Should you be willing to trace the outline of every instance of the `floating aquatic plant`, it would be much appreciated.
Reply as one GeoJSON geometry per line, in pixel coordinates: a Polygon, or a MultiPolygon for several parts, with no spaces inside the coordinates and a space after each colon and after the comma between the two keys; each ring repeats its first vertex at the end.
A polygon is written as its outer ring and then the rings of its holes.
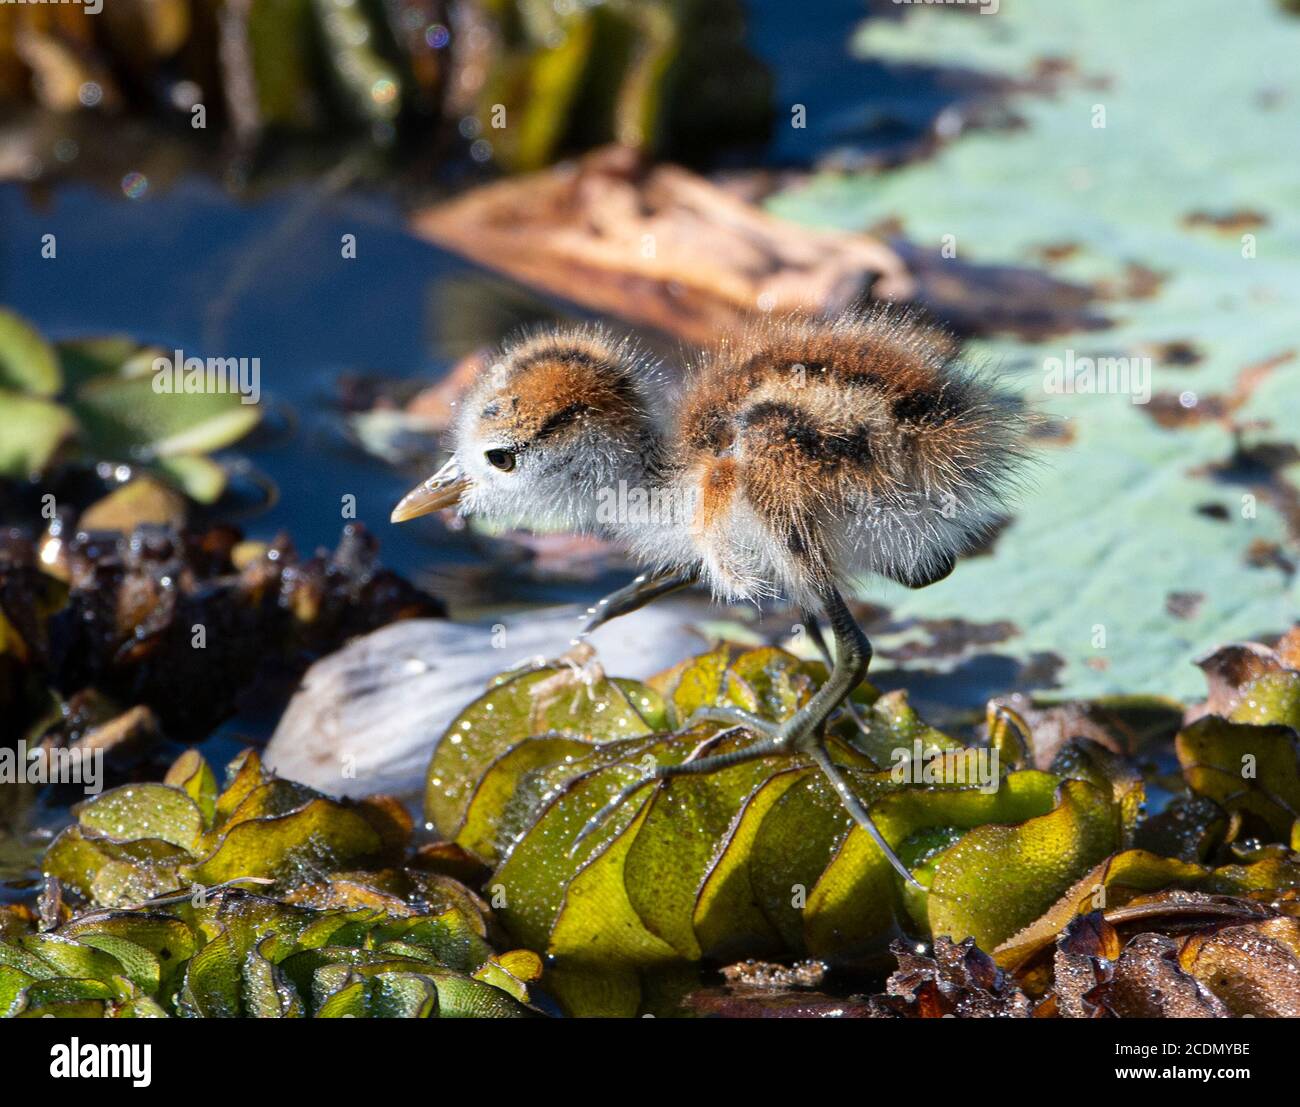
{"type": "Polygon", "coordinates": [[[1029,732],[1011,742],[1001,716],[992,717],[981,777],[970,760],[980,752],[924,724],[899,693],[858,692],[862,726],[846,716],[837,722],[831,748],[878,827],[924,887],[905,886],[870,837],[853,823],[812,763],[782,757],[650,784],[610,817],[600,833],[574,850],[578,830],[621,789],[659,765],[679,763],[700,749],[721,753],[751,740],[744,731],[710,724],[681,729],[697,707],[726,702],[778,721],[794,712],[824,678],[824,669],[773,649],[744,651],[724,646],[643,684],[602,678],[584,684],[563,668],[510,674],[454,720],[430,765],[425,810],[440,832],[496,869],[488,881],[504,924],[518,942],[553,959],[546,980],[571,1011],[632,1014],[643,1000],[642,984],[676,965],[751,957],[813,957],[837,964],[871,965],[897,938],[970,940],[1012,965],[1053,938],[1079,912],[1173,886],[1207,893],[1249,895],[1300,887],[1300,867],[1289,854],[1298,749],[1288,695],[1248,694],[1250,723],[1206,716],[1178,736],[1188,796],[1201,804],[1183,808],[1183,833],[1213,840],[1213,853],[1223,855],[1248,819],[1251,836],[1279,844],[1274,850],[1238,853],[1217,866],[1163,857],[1130,845],[1152,825],[1144,809],[1146,782],[1131,760],[1088,741],[1067,742],[1039,769],[1029,732]],[[1239,765],[1243,755],[1258,760],[1258,777],[1243,782],[1239,765]]]}
{"type": "Polygon", "coordinates": [[[529,1014],[529,984],[541,973],[540,959],[524,950],[496,954],[489,940],[490,911],[460,882],[435,870],[404,865],[411,825],[399,805],[381,798],[359,803],[340,802],[266,773],[251,750],[231,764],[223,790],[206,762],[193,750],[177,760],[163,783],[131,785],[99,795],[77,808],[77,822],[54,839],[43,862],[47,885],[38,913],[23,907],[0,908],[0,1014],[27,1017],[396,1017],[517,1016],[529,1014]]]}
{"type": "MultiPolygon", "coordinates": [[[[1252,665],[1211,664],[1211,699],[1177,735],[1180,779],[1142,769],[1144,751],[1074,737],[1052,748],[1014,712],[991,711],[982,744],[970,746],[924,723],[901,694],[859,688],[855,714],[834,718],[830,747],[884,836],[906,861],[922,887],[906,886],[814,770],[797,757],[740,764],[723,772],[650,784],[575,851],[576,834],[617,790],[657,766],[748,741],[744,730],[685,725],[699,705],[725,702],[780,720],[814,693],[826,670],[779,650],[721,646],[643,683],[560,667],[503,674],[453,722],[430,763],[427,816],[445,840],[417,846],[407,813],[389,798],[344,802],[266,773],[251,750],[230,765],[223,787],[197,752],[186,753],[159,783],[131,784],[88,799],[45,852],[39,902],[0,908],[0,1008],[12,1015],[417,1017],[461,1014],[522,1015],[558,1004],[570,1014],[835,1012],[889,1017],[1300,1013],[1300,887],[1294,790],[1299,749],[1291,692],[1300,635],[1271,650],[1251,646],[1252,665]],[[878,972],[891,955],[900,961],[883,994],[846,1003],[808,989],[827,972],[878,972]],[[726,988],[701,988],[701,969],[752,957],[813,959],[803,968],[730,969],[726,988]],[[1163,810],[1149,813],[1144,799],[1151,779],[1177,794],[1163,810]],[[1159,996],[1138,985],[1153,974],[1163,982],[1159,996]]],[[[1123,724],[1151,716],[1150,704],[1108,709],[1123,724]]]]}
{"type": "Polygon", "coordinates": [[[226,471],[207,455],[240,439],[258,423],[261,410],[230,391],[179,392],[154,390],[154,359],[170,354],[120,337],[49,342],[17,314],[0,308],[0,422],[6,429],[0,444],[0,477],[23,479],[42,477],[60,460],[71,458],[143,467],[202,503],[214,502],[226,486],[226,471]]]}

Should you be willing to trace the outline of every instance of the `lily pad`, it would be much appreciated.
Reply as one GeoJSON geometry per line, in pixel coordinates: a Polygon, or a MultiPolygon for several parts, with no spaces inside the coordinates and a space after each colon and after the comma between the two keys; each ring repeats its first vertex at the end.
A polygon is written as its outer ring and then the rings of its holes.
{"type": "Polygon", "coordinates": [[[1280,629],[1300,612],[1295,574],[1249,563],[1252,542],[1295,550],[1287,519],[1297,480],[1295,464],[1269,472],[1239,452],[1262,445],[1288,457],[1300,416],[1294,363],[1260,377],[1233,418],[1163,426],[1139,394],[1046,394],[1047,361],[1100,356],[1147,357],[1152,395],[1200,413],[1219,396],[1233,393],[1245,370],[1295,349],[1294,320],[1300,312],[1300,245],[1293,183],[1276,158],[1292,141],[1294,119],[1270,106],[1300,98],[1300,72],[1290,63],[1300,45],[1300,25],[1266,0],[1234,6],[1231,19],[1174,20],[1162,5],[1099,0],[1083,6],[1003,3],[994,17],[965,20],[947,4],[904,4],[896,17],[864,19],[849,51],[868,62],[964,73],[1010,89],[1006,110],[1018,121],[1015,129],[959,125],[923,157],[888,171],[833,163],[778,190],[766,203],[772,213],[813,226],[859,231],[893,220],[936,273],[964,263],[1041,268],[1044,228],[1068,228],[1072,250],[1052,274],[1075,284],[1114,289],[1132,261],[1166,274],[1149,296],[1118,288],[1108,329],[1043,337],[994,336],[970,343],[968,356],[999,366],[1038,406],[1068,421],[1069,448],[1050,449],[1011,521],[984,556],[963,560],[949,581],[916,591],[877,581],[862,585],[864,596],[888,611],[888,630],[872,639],[881,656],[924,620],[1002,621],[1014,630],[996,651],[1019,665],[1025,685],[1086,699],[1115,692],[1152,692],[1188,700],[1201,691],[1192,663],[1208,642],[1233,641],[1280,629]],[[1241,206],[1261,212],[1268,222],[1246,236],[1187,221],[1188,214],[1241,206]],[[1161,356],[1159,346],[1172,341],[1194,344],[1203,357],[1192,367],[1161,356]],[[1190,609],[1167,609],[1171,587],[1204,598],[1190,609]],[[1271,305],[1263,312],[1241,293],[1243,280],[1271,305]],[[1060,62],[1060,79],[1042,80],[1045,58],[1060,62]],[[1133,126],[1137,119],[1160,120],[1157,128],[1133,126]],[[1269,99],[1256,95],[1267,72],[1269,99]]]}

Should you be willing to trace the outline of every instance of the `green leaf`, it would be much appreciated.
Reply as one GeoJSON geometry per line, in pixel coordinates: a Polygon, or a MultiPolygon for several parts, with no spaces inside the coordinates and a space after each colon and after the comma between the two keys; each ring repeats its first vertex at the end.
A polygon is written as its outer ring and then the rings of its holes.
{"type": "Polygon", "coordinates": [[[152,467],[197,503],[208,505],[215,503],[225,491],[228,483],[228,473],[222,465],[207,457],[196,455],[180,455],[162,458],[152,467]]]}
{"type": "MultiPolygon", "coordinates": [[[[580,774],[544,806],[528,832],[515,845],[492,878],[506,902],[500,913],[511,934],[526,947],[542,952],[550,951],[550,939],[572,880],[590,860],[595,861],[636,817],[638,802],[624,804],[573,858],[568,851],[581,828],[621,787],[639,778],[665,754],[685,755],[669,741],[643,738],[595,746],[587,759],[575,766],[580,774]]],[[[601,909],[602,888],[593,895],[589,880],[572,907],[601,909]]],[[[621,856],[612,869],[605,865],[606,885],[621,881],[621,856]]],[[[610,890],[614,908],[622,909],[618,889],[610,890]]],[[[592,918],[586,919],[586,931],[602,929],[592,918]]],[[[646,935],[637,933],[631,940],[645,939],[646,935]]],[[[666,957],[668,946],[658,943],[666,957]]],[[[631,930],[643,931],[637,923],[631,930]]]]}
{"type": "Polygon", "coordinates": [[[931,934],[950,936],[955,942],[971,935],[981,948],[990,949],[1043,914],[1086,870],[1117,849],[1120,843],[1119,812],[1108,793],[1082,781],[1068,779],[1057,789],[1057,806],[1048,812],[1015,825],[983,825],[972,830],[938,856],[928,898],[931,934]]]}
{"type": "Polygon", "coordinates": [[[72,922],[61,928],[60,933],[111,954],[119,960],[133,981],[152,994],[170,986],[198,946],[198,940],[189,926],[180,919],[155,913],[132,913],[103,914],[72,922]],[[145,951],[152,960],[145,960],[135,953],[136,949],[145,951]],[[146,984],[144,976],[150,977],[151,984],[146,984]]]}
{"type": "Polygon", "coordinates": [[[1300,886],[1300,865],[1271,859],[1247,865],[1233,865],[1216,868],[1162,857],[1143,850],[1126,850],[1108,858],[1080,878],[1048,911],[1024,929],[1009,937],[994,951],[997,962],[1005,968],[1017,968],[1052,943],[1071,920],[1104,904],[1109,911],[1120,908],[1139,896],[1168,888],[1181,888],[1214,894],[1243,895],[1262,890],[1276,891],[1300,886]]]}
{"type": "Polygon", "coordinates": [[[337,869],[362,864],[382,855],[382,840],[367,820],[352,809],[325,798],[318,798],[291,814],[254,818],[239,822],[225,833],[217,849],[193,869],[194,880],[204,884],[218,884],[241,876],[262,876],[294,881],[324,869],[337,869]]]}
{"type": "Polygon", "coordinates": [[[1292,728],[1278,725],[1256,726],[1207,715],[1179,733],[1175,747],[1187,781],[1193,790],[1214,800],[1228,811],[1240,811],[1258,817],[1277,842],[1288,842],[1292,823],[1300,809],[1300,739],[1292,728]]]}
{"type": "Polygon", "coordinates": [[[477,783],[494,760],[524,738],[549,733],[581,738],[594,742],[633,737],[652,732],[640,712],[659,713],[660,698],[650,689],[632,682],[599,681],[589,686],[580,682],[566,669],[545,669],[524,673],[491,688],[454,719],[439,742],[428,771],[424,811],[445,838],[456,838],[477,783]]]}
{"type": "Polygon", "coordinates": [[[187,852],[174,844],[155,839],[142,839],[118,844],[107,838],[90,837],[77,825],[60,832],[43,859],[43,871],[98,905],[121,906],[137,904],[159,895],[177,890],[181,885],[180,870],[192,860],[187,852]]]}
{"type": "Polygon", "coordinates": [[[132,375],[128,368],[129,363],[140,364],[144,354],[148,354],[150,362],[155,351],[142,347],[132,338],[120,335],[85,339],[65,340],[58,342],[56,347],[66,387],[73,390],[98,377],[132,375]]]}
{"type": "MultiPolygon", "coordinates": [[[[867,807],[884,838],[909,862],[922,884],[928,871],[931,884],[953,838],[959,843],[966,832],[993,823],[1019,824],[1052,811],[1058,778],[1041,772],[1027,771],[1008,774],[992,792],[970,786],[888,787],[883,775],[853,778],[859,788],[874,783],[878,797],[867,807]]],[[[901,890],[910,914],[926,932],[932,928],[934,912],[929,895],[904,887],[875,842],[855,825],[843,840],[809,894],[805,925],[807,948],[814,956],[842,948],[844,935],[888,935],[901,890]]]]}
{"type": "Polygon", "coordinates": [[[0,389],[0,424],[5,428],[0,440],[0,475],[24,480],[38,476],[46,470],[64,443],[77,432],[76,420],[66,408],[55,402],[0,389]]]}
{"type": "Polygon", "coordinates": [[[257,405],[245,404],[234,393],[155,393],[152,376],[128,379],[97,379],[80,388],[70,404],[83,428],[86,447],[94,457],[134,461],[210,452],[229,446],[249,432],[261,419],[257,405]]]}
{"type": "Polygon", "coordinates": [[[780,935],[761,908],[751,871],[750,859],[758,833],[768,814],[789,788],[803,780],[814,770],[805,767],[792,767],[772,774],[746,801],[739,811],[723,846],[701,883],[692,912],[692,925],[703,956],[724,962],[747,956],[778,955],[782,949],[780,935]]]}
{"type": "MultiPolygon", "coordinates": [[[[682,959],[697,960],[703,955],[693,919],[698,892],[718,852],[718,842],[724,840],[746,800],[781,767],[783,758],[770,758],[745,763],[715,774],[681,777],[658,784],[649,795],[641,825],[624,862],[624,879],[630,905],[649,932],[672,947],[682,959]]],[[[751,740],[748,735],[732,734],[703,749],[702,755],[726,753],[743,748],[751,740]]],[[[710,731],[707,726],[687,733],[674,740],[693,750],[710,731]]]]}
{"type": "Polygon", "coordinates": [[[525,829],[530,822],[548,779],[542,771],[573,764],[590,753],[590,743],[579,739],[558,737],[526,738],[503,753],[486,769],[474,790],[455,841],[465,849],[488,862],[497,861],[518,833],[525,829]]]}
{"type": "Polygon", "coordinates": [[[1276,671],[1262,674],[1244,689],[1240,701],[1230,715],[1231,721],[1259,725],[1278,724],[1300,731],[1300,674],[1292,671],[1276,671]]]}
{"type": "Polygon", "coordinates": [[[164,779],[166,785],[180,789],[188,795],[201,813],[204,830],[210,828],[215,819],[218,788],[215,776],[208,763],[197,750],[191,749],[181,754],[169,769],[164,779]]]}
{"type": "Polygon", "coordinates": [[[129,784],[106,792],[75,807],[74,811],[83,829],[119,842],[158,839],[192,853],[203,831],[203,817],[197,805],[184,791],[162,784],[129,784]]]}
{"type": "Polygon", "coordinates": [[[0,308],[0,389],[10,389],[40,397],[54,397],[63,386],[59,360],[53,348],[25,319],[10,310],[0,308]]]}

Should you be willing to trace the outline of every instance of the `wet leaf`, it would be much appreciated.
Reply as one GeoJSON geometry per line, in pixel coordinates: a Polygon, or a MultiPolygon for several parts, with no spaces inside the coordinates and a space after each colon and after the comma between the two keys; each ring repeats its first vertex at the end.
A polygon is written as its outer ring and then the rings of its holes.
{"type": "Polygon", "coordinates": [[[875,1017],[913,1018],[970,1017],[1030,1017],[1030,1000],[970,938],[958,943],[941,936],[935,941],[931,957],[916,951],[903,942],[894,942],[893,949],[900,967],[888,978],[886,995],[871,997],[870,1012],[875,1017]]]}
{"type": "Polygon", "coordinates": [[[221,843],[213,853],[194,867],[192,876],[201,883],[214,884],[245,876],[267,876],[291,881],[324,868],[342,868],[379,858],[382,853],[382,841],[371,825],[359,814],[331,800],[320,798],[289,814],[258,817],[239,822],[222,835],[221,843]]]}
{"type": "Polygon", "coordinates": [[[1236,1016],[1300,1018],[1300,922],[1293,918],[1277,918],[1262,922],[1214,930],[1189,937],[1177,954],[1179,965],[1215,996],[1236,1016]]]}
{"type": "Polygon", "coordinates": [[[1067,780],[1057,789],[1057,804],[1052,810],[1014,826],[988,825],[975,828],[938,857],[929,895],[929,916],[932,932],[959,939],[971,935],[983,948],[991,948],[1041,915],[1086,869],[1117,848],[1120,837],[1119,815],[1107,794],[1081,781],[1067,780]]]}
{"type": "Polygon", "coordinates": [[[43,861],[43,871],[96,904],[107,906],[126,906],[139,904],[155,896],[176,890],[181,884],[180,870],[190,862],[190,855],[180,847],[155,839],[143,839],[119,844],[107,838],[88,837],[79,826],[72,826],[61,832],[50,846],[43,861]]]}
{"type": "MultiPolygon", "coordinates": [[[[928,895],[907,890],[910,913],[927,932],[960,940],[973,934],[979,942],[990,922],[988,915],[1015,908],[997,896],[979,896],[980,915],[964,915],[954,897],[971,898],[963,891],[981,876],[973,869],[977,859],[992,868],[1008,860],[1021,838],[1002,839],[989,835],[959,851],[966,837],[996,830],[1032,836],[1033,819],[1053,817],[1058,779],[1048,774],[1026,771],[1008,775],[995,790],[951,787],[900,790],[882,775],[860,779],[862,784],[873,783],[878,797],[868,808],[885,839],[908,856],[910,842],[925,842],[931,831],[944,831],[932,849],[907,858],[913,866],[924,860],[928,870],[917,879],[930,882],[928,895]],[[986,826],[987,824],[1024,824],[1020,826],[986,826]]],[[[865,832],[855,826],[840,843],[808,896],[807,951],[816,956],[842,946],[847,935],[890,937],[900,891],[898,878],[879,849],[865,832]]],[[[1041,864],[1034,873],[1006,880],[1011,898],[1027,893],[1042,872],[1041,864]]]]}
{"type": "Polygon", "coordinates": [[[438,745],[429,768],[424,811],[445,838],[456,838],[477,783],[494,759],[525,738],[550,733],[597,742],[652,733],[640,712],[656,715],[662,711],[657,693],[634,682],[604,680],[588,685],[575,680],[567,669],[545,669],[518,675],[490,689],[454,719],[438,745]]]}
{"type": "Polygon", "coordinates": [[[203,817],[197,805],[184,791],[161,784],[137,784],[110,790],[74,808],[82,829],[110,838],[116,842],[130,842],[142,839],[158,839],[190,852],[194,849],[203,830],[203,817]]]}
{"type": "MultiPolygon", "coordinates": [[[[649,932],[668,944],[685,960],[699,960],[703,950],[696,934],[694,917],[698,893],[745,801],[781,765],[778,758],[754,761],[707,776],[686,776],[658,784],[647,798],[644,819],[625,859],[623,876],[630,905],[649,932]]],[[[702,757],[743,749],[752,739],[747,735],[731,735],[702,749],[702,757]]],[[[703,740],[709,728],[685,733],[683,741],[693,749],[703,740]]],[[[774,674],[777,679],[787,671],[783,669],[774,674]]]]}
{"type": "Polygon", "coordinates": [[[164,783],[185,792],[197,807],[202,817],[203,829],[210,828],[215,818],[218,788],[215,776],[206,760],[195,750],[186,750],[170,767],[164,779],[164,783]]]}
{"type": "Polygon", "coordinates": [[[1249,865],[1229,865],[1216,868],[1159,856],[1143,850],[1127,850],[1110,857],[1080,878],[1056,903],[1024,929],[1008,938],[993,951],[1000,965],[1011,968],[1022,965],[1051,944],[1076,916],[1101,908],[1112,913],[1145,894],[1164,889],[1190,889],[1215,894],[1245,894],[1249,892],[1300,887],[1300,866],[1270,859],[1249,865]]]}
{"type": "MultiPolygon", "coordinates": [[[[754,738],[746,730],[706,724],[689,731],[594,743],[558,734],[551,716],[539,718],[532,687],[554,678],[532,673],[495,686],[469,710],[482,720],[488,701],[513,705],[486,725],[496,729],[491,741],[462,762],[471,793],[458,844],[498,863],[484,887],[514,940],[549,957],[547,984],[572,1013],[612,1013],[643,1001],[642,976],[701,959],[794,952],[852,961],[875,957],[900,932],[917,931],[993,944],[1037,919],[1075,882],[1120,845],[1121,827],[1137,823],[1140,780],[1125,766],[1081,749],[1064,769],[1081,780],[1028,770],[984,780],[976,764],[983,754],[926,725],[900,695],[863,695],[865,730],[845,717],[828,746],[875,822],[929,890],[903,892],[903,883],[867,834],[855,825],[821,774],[797,757],[744,762],[714,774],[688,775],[647,785],[614,811],[580,849],[571,849],[578,832],[618,790],[686,757],[741,750],[754,738]]],[[[732,703],[780,720],[799,707],[825,672],[775,650],[738,651],[724,646],[648,682],[663,691],[676,721],[711,703],[732,703]]]]}
{"type": "Polygon", "coordinates": [[[1228,717],[1234,722],[1260,725],[1279,724],[1300,732],[1300,673],[1286,670],[1262,674],[1242,689],[1241,698],[1228,717]]]}
{"type": "Polygon", "coordinates": [[[1229,812],[1240,811],[1257,817],[1272,836],[1272,841],[1287,842],[1292,824],[1300,810],[1300,739],[1292,728],[1282,725],[1248,725],[1207,715],[1179,733],[1175,746],[1188,783],[1194,791],[1209,797],[1229,812]]]}

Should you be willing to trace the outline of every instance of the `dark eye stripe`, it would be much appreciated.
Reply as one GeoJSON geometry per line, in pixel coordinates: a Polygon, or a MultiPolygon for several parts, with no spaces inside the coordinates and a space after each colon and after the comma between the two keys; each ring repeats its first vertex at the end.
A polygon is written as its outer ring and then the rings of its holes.
{"type": "Polygon", "coordinates": [[[551,414],[543,423],[534,437],[533,441],[540,441],[556,433],[571,424],[589,409],[589,405],[582,402],[574,402],[551,414]]]}

